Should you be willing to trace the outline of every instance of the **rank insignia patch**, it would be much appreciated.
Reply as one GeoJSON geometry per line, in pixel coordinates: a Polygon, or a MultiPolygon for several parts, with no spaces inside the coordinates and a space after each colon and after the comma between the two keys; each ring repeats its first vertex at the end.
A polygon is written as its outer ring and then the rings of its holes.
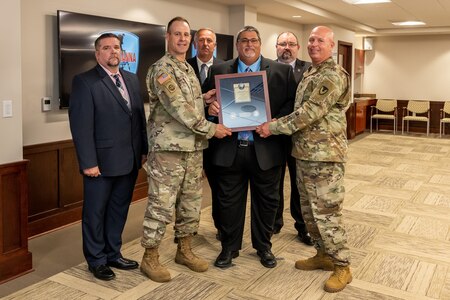
{"type": "Polygon", "coordinates": [[[329,90],[326,86],[322,86],[319,91],[319,94],[322,95],[326,94],[329,90]]]}

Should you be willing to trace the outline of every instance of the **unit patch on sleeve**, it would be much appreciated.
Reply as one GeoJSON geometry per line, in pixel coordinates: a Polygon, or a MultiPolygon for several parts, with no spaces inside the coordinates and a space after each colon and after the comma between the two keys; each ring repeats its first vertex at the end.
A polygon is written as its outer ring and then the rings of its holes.
{"type": "Polygon", "coordinates": [[[322,86],[319,91],[319,95],[325,95],[329,90],[326,86],[322,86]]]}

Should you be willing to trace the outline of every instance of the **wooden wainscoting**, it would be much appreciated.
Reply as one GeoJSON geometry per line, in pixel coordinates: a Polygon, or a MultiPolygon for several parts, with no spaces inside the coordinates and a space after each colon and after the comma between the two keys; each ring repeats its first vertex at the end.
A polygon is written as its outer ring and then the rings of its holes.
{"type": "Polygon", "coordinates": [[[28,272],[32,271],[32,255],[28,250],[27,220],[28,212],[28,203],[27,180],[26,172],[28,161],[23,161],[0,165],[0,284],[6,281],[28,272]]]}
{"type": "MultiPolygon", "coordinates": [[[[72,140],[67,140],[34,145],[24,147],[24,158],[30,160],[28,171],[29,189],[29,211],[28,215],[29,229],[29,236],[31,237],[57,228],[80,220],[82,207],[83,193],[82,177],[80,173],[74,146],[72,140]]],[[[145,171],[141,170],[138,177],[133,196],[133,201],[147,197],[147,179],[145,171]]]]}

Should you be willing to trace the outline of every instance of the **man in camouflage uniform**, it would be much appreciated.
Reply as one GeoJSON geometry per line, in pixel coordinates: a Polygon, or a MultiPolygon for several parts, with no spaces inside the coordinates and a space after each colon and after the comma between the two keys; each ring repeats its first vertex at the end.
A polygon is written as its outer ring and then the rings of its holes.
{"type": "MultiPolygon", "coordinates": [[[[158,248],[166,230],[166,225],[172,221],[173,210],[175,209],[175,237],[179,239],[175,262],[188,266],[192,271],[201,272],[208,270],[208,262],[194,255],[191,250],[191,238],[197,232],[199,223],[202,193],[202,154],[207,145],[207,139],[214,136],[220,138],[231,135],[231,131],[222,125],[205,120],[203,99],[200,85],[193,69],[184,59],[191,40],[189,23],[184,18],[176,17],[170,21],[167,27],[166,38],[169,51],[159,60],[148,69],[147,84],[150,100],[150,112],[148,123],[149,154],[148,161],[148,180],[149,184],[148,203],[143,224],[144,229],[141,243],[145,250],[140,269],[151,279],[158,282],[165,282],[171,279],[169,271],[159,263],[158,248]]],[[[205,98],[209,98],[211,94],[205,94],[205,98]]]]}
{"type": "Polygon", "coordinates": [[[348,107],[350,99],[350,86],[348,73],[331,58],[334,43],[333,39],[334,35],[329,27],[319,26],[312,30],[308,43],[308,52],[312,61],[312,66],[305,72],[304,77],[297,90],[294,112],[273,122],[265,123],[256,129],[263,138],[275,134],[281,134],[292,135],[294,145],[292,155],[296,158],[297,182],[299,189],[303,216],[309,232],[315,244],[317,255],[309,259],[296,261],[295,267],[302,270],[310,270],[321,269],[334,271],[325,284],[324,289],[328,292],[337,292],[342,290],[352,279],[349,267],[349,252],[346,234],[341,222],[341,213],[345,192],[343,183],[344,171],[344,164],[347,158],[346,119],[345,112],[348,107]]]}

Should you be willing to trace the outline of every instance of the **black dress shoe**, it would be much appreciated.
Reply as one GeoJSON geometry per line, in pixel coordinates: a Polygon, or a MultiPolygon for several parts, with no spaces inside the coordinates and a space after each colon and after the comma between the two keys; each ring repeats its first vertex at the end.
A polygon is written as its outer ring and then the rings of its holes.
{"type": "Polygon", "coordinates": [[[119,269],[125,270],[129,270],[138,268],[139,265],[138,264],[136,261],[124,258],[120,258],[114,261],[110,261],[106,264],[110,267],[113,267],[119,269]]]}
{"type": "Polygon", "coordinates": [[[101,265],[93,267],[89,266],[89,271],[93,273],[94,276],[98,279],[107,281],[115,278],[115,273],[106,265],[101,265]]]}
{"type": "Polygon", "coordinates": [[[307,245],[311,246],[313,245],[313,241],[312,241],[311,237],[308,232],[304,231],[298,233],[298,240],[303,243],[307,245]]]}
{"type": "Polygon", "coordinates": [[[274,268],[277,264],[276,258],[275,257],[271,251],[272,250],[267,250],[259,251],[258,249],[257,254],[260,258],[260,261],[263,266],[267,268],[274,268]]]}
{"type": "Polygon", "coordinates": [[[217,258],[214,264],[217,267],[222,268],[226,268],[231,267],[233,258],[237,258],[239,255],[239,251],[234,251],[222,250],[218,257],[217,258]]]}

